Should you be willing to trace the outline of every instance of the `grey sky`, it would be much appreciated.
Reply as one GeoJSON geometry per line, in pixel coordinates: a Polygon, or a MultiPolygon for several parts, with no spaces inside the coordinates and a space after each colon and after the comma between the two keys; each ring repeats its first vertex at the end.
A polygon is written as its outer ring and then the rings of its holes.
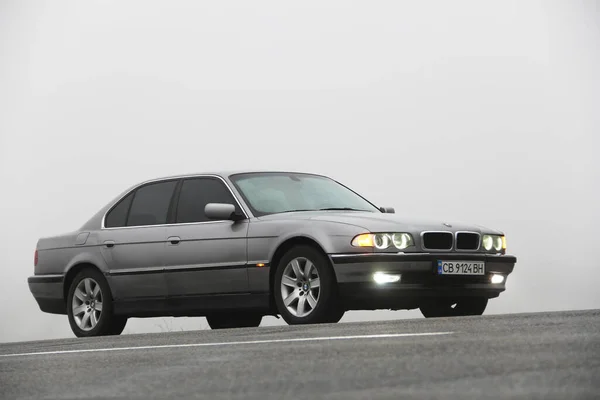
{"type": "MultiPolygon", "coordinates": [[[[0,6],[0,138],[1,218],[0,342],[72,336],[66,317],[41,313],[28,290],[26,279],[31,273],[36,238],[74,230],[122,190],[142,180],[165,175],[219,169],[257,168],[299,170],[331,175],[379,204],[394,207],[401,214],[477,223],[506,231],[509,251],[519,258],[506,292],[489,304],[487,313],[600,308],[600,262],[596,253],[600,210],[600,135],[600,6],[599,2],[481,1],[378,2],[366,1],[253,2],[141,1],[52,2],[5,0],[0,6]]],[[[159,330],[158,324],[174,329],[206,327],[204,318],[136,320],[127,324],[126,333],[159,330]]],[[[416,317],[417,312],[349,312],[343,320],[416,317]]],[[[267,317],[264,324],[282,323],[267,317]]]]}

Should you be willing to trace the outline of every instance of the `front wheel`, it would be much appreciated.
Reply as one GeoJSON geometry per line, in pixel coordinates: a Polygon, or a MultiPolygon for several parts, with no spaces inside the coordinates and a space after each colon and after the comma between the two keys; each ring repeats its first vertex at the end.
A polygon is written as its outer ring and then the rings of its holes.
{"type": "Polygon", "coordinates": [[[465,316],[482,315],[486,308],[488,302],[488,298],[478,297],[474,297],[472,298],[464,298],[456,300],[440,299],[433,299],[428,301],[420,306],[420,309],[424,317],[429,318],[460,316],[465,316]]]}
{"type": "Polygon", "coordinates": [[[262,320],[262,315],[260,314],[249,312],[237,312],[229,313],[225,312],[223,313],[210,315],[206,317],[208,323],[212,330],[219,329],[253,327],[258,327],[262,320]]]}
{"type": "Polygon", "coordinates": [[[77,337],[85,337],[111,335],[119,335],[124,330],[127,320],[127,318],[114,315],[111,293],[107,282],[103,275],[98,270],[91,268],[86,268],[79,272],[72,281],[69,290],[67,300],[67,312],[70,325],[73,332],[77,337]]]}
{"type": "Polygon", "coordinates": [[[278,311],[288,324],[337,323],[345,313],[338,299],[337,284],[333,270],[327,258],[318,250],[309,246],[297,246],[288,251],[282,258],[277,267],[274,282],[274,296],[278,311]]]}

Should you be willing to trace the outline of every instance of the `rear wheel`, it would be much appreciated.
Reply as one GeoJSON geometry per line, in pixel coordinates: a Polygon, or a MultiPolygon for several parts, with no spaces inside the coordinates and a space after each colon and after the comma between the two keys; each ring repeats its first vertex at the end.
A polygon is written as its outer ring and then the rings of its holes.
{"type": "Polygon", "coordinates": [[[113,307],[110,289],[106,280],[100,271],[92,268],[86,268],[79,272],[72,281],[69,288],[67,300],[67,312],[70,325],[73,332],[77,337],[84,337],[110,335],[117,335],[122,332],[127,322],[127,318],[114,316],[113,307]]]}
{"type": "Polygon", "coordinates": [[[258,327],[260,324],[263,316],[260,314],[249,312],[233,312],[229,313],[225,312],[223,313],[210,315],[206,317],[209,325],[212,329],[242,328],[245,327],[258,327]]]}
{"type": "Polygon", "coordinates": [[[442,299],[433,299],[421,305],[420,309],[424,317],[429,318],[441,317],[462,316],[482,315],[486,308],[488,302],[488,298],[478,297],[471,298],[464,298],[456,300],[442,299]]]}
{"type": "Polygon", "coordinates": [[[297,246],[289,250],[282,258],[277,267],[274,282],[274,297],[279,312],[288,324],[334,323],[340,320],[344,314],[344,310],[341,306],[339,301],[335,276],[330,264],[326,257],[318,250],[309,246],[297,246]]]}

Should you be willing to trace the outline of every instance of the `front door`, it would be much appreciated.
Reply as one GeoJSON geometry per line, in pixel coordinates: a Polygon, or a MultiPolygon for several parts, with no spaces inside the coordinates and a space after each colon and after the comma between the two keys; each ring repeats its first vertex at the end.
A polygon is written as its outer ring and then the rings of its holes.
{"type": "Polygon", "coordinates": [[[165,275],[169,296],[189,296],[213,294],[231,294],[248,292],[248,280],[246,268],[247,258],[246,250],[247,242],[248,220],[234,222],[229,220],[219,221],[209,220],[203,212],[207,203],[233,203],[240,212],[239,206],[229,189],[219,177],[197,177],[183,180],[177,202],[174,224],[167,227],[167,241],[165,247],[165,275]]]}

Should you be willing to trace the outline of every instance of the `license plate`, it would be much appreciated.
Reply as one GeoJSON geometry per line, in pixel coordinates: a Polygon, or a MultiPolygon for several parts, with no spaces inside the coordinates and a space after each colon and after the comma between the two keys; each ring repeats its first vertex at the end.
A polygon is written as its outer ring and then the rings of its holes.
{"type": "Polygon", "coordinates": [[[485,275],[485,262],[481,261],[450,261],[438,260],[437,267],[437,273],[440,275],[485,275]]]}

